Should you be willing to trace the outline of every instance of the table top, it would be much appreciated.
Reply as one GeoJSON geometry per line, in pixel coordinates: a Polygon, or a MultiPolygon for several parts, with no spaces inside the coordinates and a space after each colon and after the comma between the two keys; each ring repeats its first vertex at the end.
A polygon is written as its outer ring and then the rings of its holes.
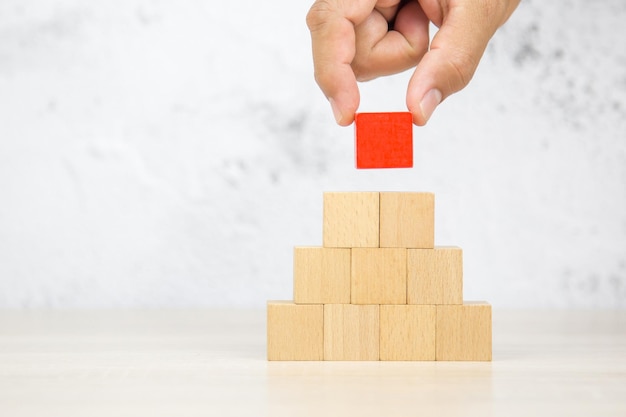
{"type": "Polygon", "coordinates": [[[493,311],[493,362],[267,362],[265,346],[265,310],[220,310],[144,311],[0,311],[0,416],[13,416],[377,416],[433,415],[441,416],[626,416],[626,311],[493,311]]]}

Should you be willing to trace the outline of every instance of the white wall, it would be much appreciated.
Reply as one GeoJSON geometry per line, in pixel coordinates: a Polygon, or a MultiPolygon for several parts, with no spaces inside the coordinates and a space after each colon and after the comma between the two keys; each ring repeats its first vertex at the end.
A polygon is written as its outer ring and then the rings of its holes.
{"type": "MultiPolygon", "coordinates": [[[[339,190],[422,190],[436,193],[436,243],[457,244],[465,250],[465,298],[488,300],[500,307],[626,307],[626,3],[621,0],[548,2],[525,0],[509,23],[495,36],[470,87],[443,103],[427,127],[415,129],[415,169],[392,171],[357,171],[353,164],[352,129],[335,126],[327,103],[313,82],[308,33],[304,21],[309,1],[237,2],[119,0],[105,2],[22,0],[4,0],[0,5],[0,307],[111,307],[262,306],[266,299],[291,298],[292,246],[321,244],[322,191],[339,190]]],[[[403,110],[407,73],[362,85],[362,110],[380,111],[403,110]]]]}

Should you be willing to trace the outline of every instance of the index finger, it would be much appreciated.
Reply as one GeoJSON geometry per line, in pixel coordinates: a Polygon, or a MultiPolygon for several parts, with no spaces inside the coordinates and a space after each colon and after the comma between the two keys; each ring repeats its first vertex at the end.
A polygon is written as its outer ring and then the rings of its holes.
{"type": "Polygon", "coordinates": [[[307,15],[307,24],[311,33],[315,78],[317,83],[331,104],[335,118],[338,124],[345,126],[351,124],[359,104],[359,93],[355,75],[351,67],[351,63],[354,58],[356,49],[355,42],[355,26],[365,20],[375,7],[376,0],[347,1],[333,0],[317,0],[313,5],[307,15]]]}

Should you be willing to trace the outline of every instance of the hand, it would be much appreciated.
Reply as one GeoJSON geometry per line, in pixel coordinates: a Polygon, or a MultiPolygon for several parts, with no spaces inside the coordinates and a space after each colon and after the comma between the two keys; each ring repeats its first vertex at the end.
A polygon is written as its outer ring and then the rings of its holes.
{"type": "Polygon", "coordinates": [[[513,12],[521,0],[316,0],[307,16],[307,24],[311,33],[316,81],[329,101],[338,124],[346,126],[352,123],[360,100],[357,82],[392,74],[416,67],[408,86],[406,103],[416,125],[424,126],[441,100],[465,87],[472,77],[491,37],[513,12]],[[439,29],[429,46],[429,22],[436,25],[439,29]]]}

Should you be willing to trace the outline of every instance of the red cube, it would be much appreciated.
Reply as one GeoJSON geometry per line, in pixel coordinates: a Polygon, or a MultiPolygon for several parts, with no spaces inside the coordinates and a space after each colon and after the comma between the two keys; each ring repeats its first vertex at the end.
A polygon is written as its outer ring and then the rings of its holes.
{"type": "Polygon", "coordinates": [[[412,136],[413,128],[411,112],[391,112],[389,113],[356,113],[355,118],[355,142],[356,164],[357,169],[378,168],[409,168],[413,166],[413,151],[412,136]]]}

